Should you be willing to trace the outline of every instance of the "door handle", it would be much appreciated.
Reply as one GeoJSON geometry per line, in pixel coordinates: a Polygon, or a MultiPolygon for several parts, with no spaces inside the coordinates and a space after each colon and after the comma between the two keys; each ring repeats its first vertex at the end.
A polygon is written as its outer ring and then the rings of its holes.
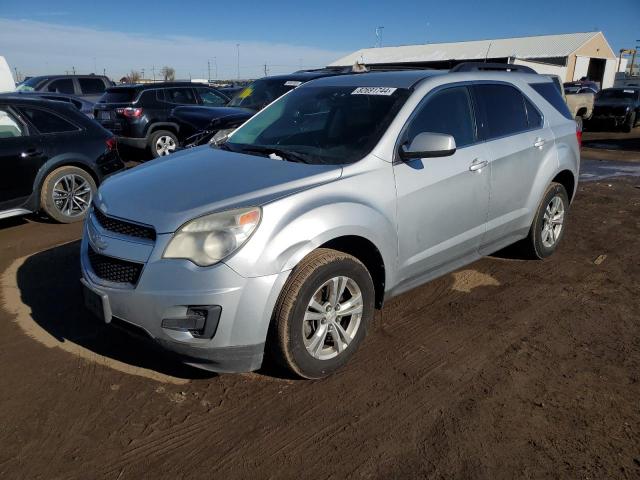
{"type": "Polygon", "coordinates": [[[486,160],[475,159],[471,164],[468,169],[473,172],[478,171],[479,171],[483,168],[488,165],[488,161],[486,160]]]}
{"type": "Polygon", "coordinates": [[[539,148],[540,149],[544,146],[545,142],[545,140],[539,137],[537,137],[533,145],[535,148],[539,148]]]}
{"type": "Polygon", "coordinates": [[[30,158],[40,156],[42,155],[42,152],[35,149],[29,149],[29,150],[21,152],[20,155],[21,158],[30,158]]]}

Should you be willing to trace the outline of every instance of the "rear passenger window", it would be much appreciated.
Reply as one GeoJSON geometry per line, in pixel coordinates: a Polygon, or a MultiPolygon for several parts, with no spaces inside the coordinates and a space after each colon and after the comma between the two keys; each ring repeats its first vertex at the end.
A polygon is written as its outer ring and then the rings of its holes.
{"type": "Polygon", "coordinates": [[[196,100],[192,90],[189,88],[169,88],[165,90],[165,100],[168,102],[178,104],[197,104],[196,100]]]}
{"type": "Polygon", "coordinates": [[[80,78],[79,81],[80,87],[83,94],[102,94],[105,90],[105,85],[102,79],[96,78],[80,78]]]}
{"type": "Polygon", "coordinates": [[[60,79],[52,81],[48,86],[47,89],[50,92],[69,94],[75,94],[75,88],[74,90],[73,79],[60,79]]]}
{"type": "Polygon", "coordinates": [[[70,132],[79,130],[79,128],[61,117],[51,112],[33,108],[21,107],[22,111],[41,134],[70,132]]]}
{"type": "Polygon", "coordinates": [[[418,112],[411,121],[408,129],[407,138],[409,143],[420,133],[427,132],[448,134],[453,136],[458,148],[474,143],[475,139],[473,117],[469,93],[467,87],[454,87],[437,92],[422,105],[418,107],[418,112]]]}
{"type": "Polygon", "coordinates": [[[527,114],[528,124],[530,129],[535,129],[542,128],[543,124],[543,117],[534,105],[525,97],[524,98],[525,106],[527,114]]]}
{"type": "Polygon", "coordinates": [[[543,83],[535,83],[530,85],[535,91],[543,97],[561,114],[568,119],[573,119],[573,118],[567,106],[565,101],[558,90],[553,83],[549,82],[543,83]]]}
{"type": "Polygon", "coordinates": [[[518,133],[529,129],[529,125],[523,95],[515,88],[507,85],[489,84],[482,84],[474,86],[476,94],[478,105],[480,109],[484,114],[483,130],[485,139],[489,139],[501,137],[518,133]]]}

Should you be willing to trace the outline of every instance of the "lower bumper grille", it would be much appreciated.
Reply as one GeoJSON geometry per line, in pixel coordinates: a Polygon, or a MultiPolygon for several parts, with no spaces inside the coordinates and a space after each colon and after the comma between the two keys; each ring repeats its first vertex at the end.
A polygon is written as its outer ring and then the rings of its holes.
{"type": "Polygon", "coordinates": [[[130,284],[134,286],[137,284],[143,268],[143,264],[123,260],[103,255],[95,252],[89,244],[88,251],[89,261],[92,269],[99,278],[116,283],[123,283],[130,284]]]}

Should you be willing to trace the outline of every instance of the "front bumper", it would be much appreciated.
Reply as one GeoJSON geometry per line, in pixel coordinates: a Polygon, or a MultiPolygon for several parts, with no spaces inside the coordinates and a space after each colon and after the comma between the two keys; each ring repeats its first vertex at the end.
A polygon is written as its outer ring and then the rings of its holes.
{"type": "Polygon", "coordinates": [[[184,362],[205,369],[222,372],[236,372],[257,370],[261,365],[268,328],[275,302],[288,272],[263,277],[245,278],[223,263],[204,268],[197,266],[186,260],[162,258],[162,253],[172,235],[158,235],[155,242],[123,236],[103,229],[91,214],[85,222],[81,251],[81,266],[83,279],[91,290],[107,297],[110,312],[113,317],[142,329],[148,336],[164,348],[181,356],[184,362]],[[162,327],[163,320],[185,317],[191,306],[221,306],[221,312],[213,338],[199,338],[189,331],[179,331],[162,327]],[[97,276],[89,259],[89,247],[105,256],[143,263],[143,268],[136,286],[111,282],[97,276]],[[94,244],[99,236],[101,249],[94,244]]]}

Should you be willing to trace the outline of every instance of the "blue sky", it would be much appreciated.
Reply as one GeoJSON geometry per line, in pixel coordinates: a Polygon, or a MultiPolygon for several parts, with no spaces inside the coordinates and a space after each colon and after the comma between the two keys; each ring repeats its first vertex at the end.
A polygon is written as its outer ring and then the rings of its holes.
{"type": "Polygon", "coordinates": [[[270,73],[282,73],[304,66],[320,66],[356,49],[375,45],[375,26],[383,26],[383,45],[394,45],[599,30],[603,31],[614,50],[635,45],[640,38],[640,0],[611,0],[605,3],[586,0],[579,2],[559,2],[555,0],[471,1],[382,1],[354,2],[330,0],[318,1],[268,1],[210,2],[193,0],[144,2],[118,1],[101,2],[100,6],[77,0],[29,0],[0,0],[0,54],[7,57],[11,65],[30,75],[52,70],[63,71],[73,66],[82,71],[103,70],[115,77],[133,68],[147,72],[164,64],[174,65],[180,77],[205,75],[207,59],[218,68],[219,76],[234,77],[236,73],[236,43],[240,43],[241,77],[258,76],[267,62],[270,73]]]}

